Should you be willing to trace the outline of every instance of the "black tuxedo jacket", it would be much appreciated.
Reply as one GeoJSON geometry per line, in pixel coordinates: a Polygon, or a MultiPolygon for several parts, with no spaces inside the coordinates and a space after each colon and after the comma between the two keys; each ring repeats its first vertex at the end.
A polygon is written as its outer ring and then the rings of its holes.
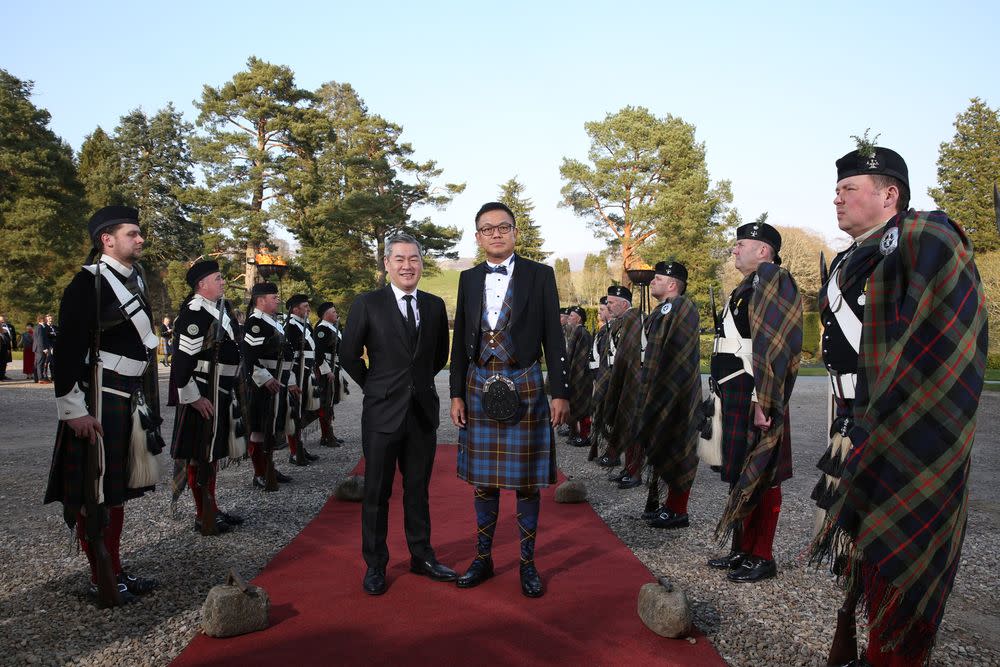
{"type": "Polygon", "coordinates": [[[399,428],[411,404],[420,412],[422,422],[433,428],[439,425],[439,399],[435,388],[434,377],[447,363],[448,345],[448,323],[444,302],[440,297],[418,290],[416,294],[420,320],[416,345],[412,345],[391,286],[360,295],[352,304],[342,342],[341,353],[342,366],[362,389],[364,394],[362,424],[363,431],[391,433],[399,428]],[[367,365],[362,358],[363,349],[367,350],[367,365]]]}
{"type": "MultiPolygon", "coordinates": [[[[565,340],[559,321],[559,301],[553,267],[516,256],[513,264],[511,317],[508,329],[513,340],[516,360],[519,367],[526,368],[542,358],[543,347],[548,373],[550,394],[554,398],[569,398],[565,340]]],[[[479,352],[480,329],[486,272],[486,264],[482,263],[461,273],[458,292],[451,356],[450,377],[450,397],[465,399],[467,371],[479,352]]]]}

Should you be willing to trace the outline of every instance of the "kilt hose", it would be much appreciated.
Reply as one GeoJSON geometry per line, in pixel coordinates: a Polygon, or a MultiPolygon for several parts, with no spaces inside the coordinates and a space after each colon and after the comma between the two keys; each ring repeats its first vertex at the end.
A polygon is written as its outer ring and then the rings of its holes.
{"type": "Polygon", "coordinates": [[[556,468],[554,438],[540,364],[536,362],[528,368],[515,368],[494,363],[486,367],[471,365],[466,380],[467,426],[459,431],[459,441],[457,471],[459,477],[470,484],[481,487],[523,490],[548,486],[556,481],[556,468]],[[520,398],[520,419],[515,423],[497,421],[486,415],[482,400],[484,382],[497,373],[513,381],[520,398]]]}
{"type": "MultiPolygon", "coordinates": [[[[122,396],[103,390],[101,396],[102,423],[105,464],[103,482],[104,504],[109,507],[122,505],[125,501],[139,497],[155,488],[128,489],[129,472],[128,465],[130,444],[132,436],[134,402],[142,389],[142,378],[124,376],[105,370],[102,381],[104,388],[127,394],[122,396]]],[[[64,421],[60,421],[44,503],[59,501],[64,505],[64,517],[71,528],[75,525],[77,512],[85,503],[84,491],[87,454],[98,450],[88,442],[77,437],[64,421]]]]}

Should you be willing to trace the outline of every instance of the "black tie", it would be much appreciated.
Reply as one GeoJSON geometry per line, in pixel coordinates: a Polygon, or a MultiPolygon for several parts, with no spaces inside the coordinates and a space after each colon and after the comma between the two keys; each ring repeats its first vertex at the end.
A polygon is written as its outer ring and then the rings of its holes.
{"type": "Polygon", "coordinates": [[[407,329],[411,342],[415,343],[417,338],[417,327],[415,313],[413,309],[413,295],[408,294],[403,296],[403,298],[406,302],[407,329]]]}
{"type": "Polygon", "coordinates": [[[490,267],[488,264],[486,268],[487,273],[497,273],[505,275],[508,273],[506,265],[502,265],[495,267],[490,267]]]}

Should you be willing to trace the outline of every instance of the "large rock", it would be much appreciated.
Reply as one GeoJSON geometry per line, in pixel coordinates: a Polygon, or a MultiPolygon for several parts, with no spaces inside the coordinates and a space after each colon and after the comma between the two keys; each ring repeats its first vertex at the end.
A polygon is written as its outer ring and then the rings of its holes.
{"type": "Polygon", "coordinates": [[[555,492],[555,501],[559,503],[578,503],[586,501],[587,495],[586,485],[578,480],[570,479],[558,486],[555,492]]]}
{"type": "Polygon", "coordinates": [[[359,502],[363,500],[364,496],[364,477],[355,475],[342,480],[335,488],[334,495],[337,499],[346,501],[359,502]]]}
{"type": "Polygon", "coordinates": [[[268,617],[270,606],[269,596],[264,589],[250,585],[245,585],[245,591],[238,585],[230,583],[215,586],[210,590],[202,609],[202,629],[205,634],[214,637],[231,637],[261,630],[268,628],[268,617]]]}
{"type": "Polygon", "coordinates": [[[662,580],[658,583],[647,583],[641,587],[638,598],[638,614],[645,625],[656,634],[670,638],[681,638],[690,634],[692,627],[692,614],[688,600],[684,592],[662,580]]]}

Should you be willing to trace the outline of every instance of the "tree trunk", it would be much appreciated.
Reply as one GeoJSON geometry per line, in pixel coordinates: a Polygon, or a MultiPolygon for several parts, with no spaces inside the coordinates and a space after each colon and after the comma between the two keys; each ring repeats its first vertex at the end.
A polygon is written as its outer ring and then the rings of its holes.
{"type": "Polygon", "coordinates": [[[253,243],[247,243],[245,254],[246,262],[246,269],[244,285],[248,296],[251,292],[252,288],[257,281],[258,271],[255,258],[257,253],[257,250],[253,243]]]}

